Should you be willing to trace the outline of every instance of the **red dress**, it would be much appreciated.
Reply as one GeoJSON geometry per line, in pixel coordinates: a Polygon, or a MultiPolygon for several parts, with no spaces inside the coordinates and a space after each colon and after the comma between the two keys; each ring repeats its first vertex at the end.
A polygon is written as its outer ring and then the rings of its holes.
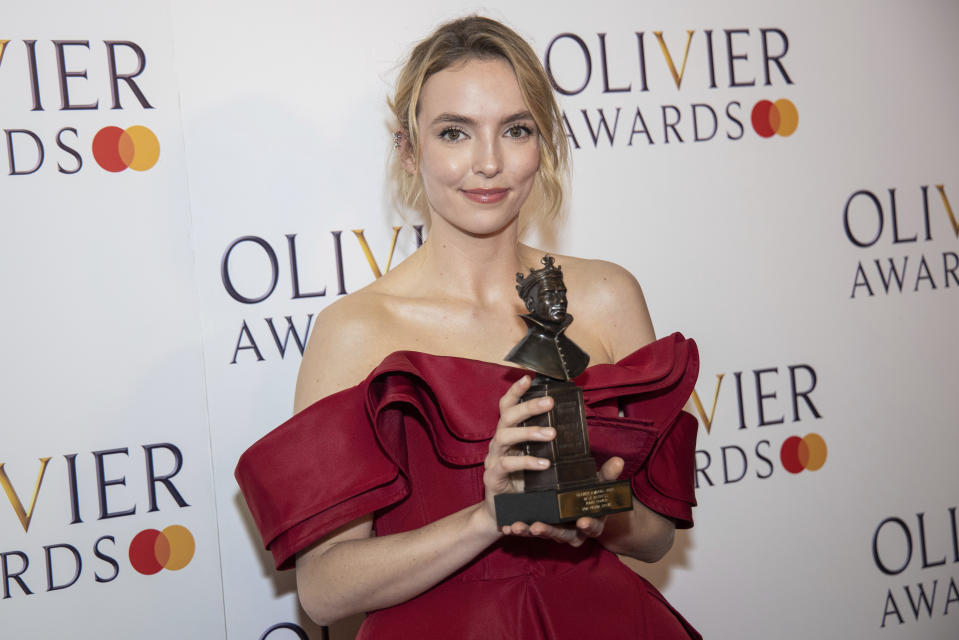
{"type": "MultiPolygon", "coordinates": [[[[378,536],[414,529],[484,500],[483,463],[498,417],[498,398],[526,371],[481,361],[405,351],[391,354],[360,384],[318,401],[255,443],[240,458],[235,474],[266,546],[272,551],[278,569],[292,568],[296,553],[344,524],[372,512],[378,536]]],[[[577,548],[544,540],[505,536],[435,587],[405,603],[369,613],[357,638],[513,638],[534,639],[633,638],[662,639],[701,637],[654,588],[593,539],[577,548]]],[[[692,526],[696,420],[682,409],[694,386],[699,366],[695,343],[677,333],[639,349],[616,364],[591,366],[574,381],[584,389],[591,450],[599,465],[614,454],[625,459],[624,478],[630,478],[634,494],[648,507],[673,519],[681,529],[692,526]]]]}

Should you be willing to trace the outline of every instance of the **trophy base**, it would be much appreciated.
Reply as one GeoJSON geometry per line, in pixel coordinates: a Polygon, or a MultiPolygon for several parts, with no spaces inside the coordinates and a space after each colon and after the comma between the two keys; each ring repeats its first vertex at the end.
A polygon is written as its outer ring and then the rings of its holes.
{"type": "Polygon", "coordinates": [[[498,526],[510,525],[516,522],[557,524],[574,521],[581,517],[595,517],[632,510],[632,493],[629,481],[614,481],[612,482],[599,482],[590,485],[567,489],[552,489],[521,493],[510,493],[495,495],[494,500],[498,526]]]}

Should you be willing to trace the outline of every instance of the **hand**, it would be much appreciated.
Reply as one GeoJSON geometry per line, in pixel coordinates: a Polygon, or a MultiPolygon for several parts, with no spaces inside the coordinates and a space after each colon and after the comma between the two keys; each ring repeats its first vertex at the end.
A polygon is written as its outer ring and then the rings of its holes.
{"type": "Polygon", "coordinates": [[[488,454],[484,462],[485,505],[489,516],[496,522],[494,496],[503,493],[517,492],[522,490],[521,476],[517,473],[527,469],[540,471],[549,467],[549,460],[532,456],[516,455],[516,445],[530,441],[547,442],[555,437],[555,429],[548,427],[521,427],[517,425],[532,417],[548,411],[553,405],[553,399],[546,397],[532,399],[526,402],[519,402],[531,383],[529,376],[524,376],[513,384],[500,400],[500,416],[495,433],[489,444],[488,454]]]}
{"type": "MultiPolygon", "coordinates": [[[[603,534],[607,516],[603,516],[599,518],[585,517],[579,518],[575,523],[552,525],[540,522],[536,522],[530,525],[520,522],[502,528],[504,534],[526,537],[539,537],[569,544],[575,547],[582,545],[587,538],[596,538],[603,534]]],[[[620,457],[612,457],[604,463],[598,473],[600,481],[610,481],[618,479],[623,470],[624,462],[620,457]]]]}

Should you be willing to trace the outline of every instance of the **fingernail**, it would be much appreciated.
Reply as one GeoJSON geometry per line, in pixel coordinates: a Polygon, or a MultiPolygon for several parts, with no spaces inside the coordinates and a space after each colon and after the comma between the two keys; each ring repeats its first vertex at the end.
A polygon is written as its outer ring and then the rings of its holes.
{"type": "Polygon", "coordinates": [[[555,434],[555,429],[548,427],[540,429],[540,435],[544,437],[553,437],[555,434]]]}
{"type": "Polygon", "coordinates": [[[552,399],[548,397],[544,397],[539,400],[539,406],[543,408],[549,408],[552,404],[552,399]]]}
{"type": "Polygon", "coordinates": [[[541,467],[546,467],[549,465],[549,461],[545,459],[538,459],[536,462],[537,465],[541,467]]]}

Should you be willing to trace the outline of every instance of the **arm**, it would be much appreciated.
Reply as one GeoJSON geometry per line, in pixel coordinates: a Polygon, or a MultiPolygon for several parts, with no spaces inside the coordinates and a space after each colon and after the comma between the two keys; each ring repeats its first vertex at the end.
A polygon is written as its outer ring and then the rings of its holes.
{"type": "MultiPolygon", "coordinates": [[[[673,546],[675,526],[671,520],[651,510],[633,496],[633,511],[609,515],[597,540],[611,551],[647,562],[655,562],[662,558],[673,546]]],[[[615,457],[620,473],[622,468],[622,461],[615,457]]]]}
{"type": "MultiPolygon", "coordinates": [[[[615,362],[656,339],[647,305],[640,284],[629,272],[616,265],[603,262],[604,280],[609,286],[605,288],[610,312],[607,316],[613,319],[603,331],[615,362]]],[[[598,539],[609,550],[648,562],[655,562],[664,556],[673,545],[675,526],[671,520],[649,509],[633,496],[633,511],[610,515],[598,539]]],[[[606,462],[602,471],[608,479],[617,479],[622,471],[622,461],[618,457],[606,462]]]]}
{"type": "MultiPolygon", "coordinates": [[[[297,556],[296,566],[298,591],[303,608],[316,623],[325,624],[351,614],[395,605],[414,597],[433,586],[464,565],[501,536],[495,524],[492,499],[496,493],[512,489],[510,473],[528,468],[542,468],[537,458],[506,455],[509,448],[521,441],[550,439],[555,435],[533,427],[514,427],[520,422],[547,409],[539,400],[518,404],[530,381],[525,378],[513,385],[500,402],[500,418],[496,434],[490,443],[484,478],[487,499],[416,530],[380,537],[374,535],[372,514],[362,517],[331,533],[297,556]]],[[[307,406],[315,397],[329,394],[353,382],[350,371],[327,371],[316,363],[340,363],[369,360],[363,356],[369,349],[337,331],[335,341],[322,332],[327,326],[325,317],[317,326],[303,363],[297,390],[297,407],[307,406]]]]}
{"type": "Polygon", "coordinates": [[[382,537],[372,537],[372,515],[365,516],[343,527],[298,556],[296,563],[297,588],[301,604],[309,616],[318,624],[328,624],[337,619],[359,612],[377,609],[401,603],[425,591],[468,562],[501,535],[483,512],[485,506],[480,503],[415,530],[382,537]]]}
{"type": "MultiPolygon", "coordinates": [[[[429,588],[467,562],[499,536],[496,529],[483,520],[481,511],[475,505],[417,530],[376,538],[371,513],[345,525],[298,554],[296,560],[297,587],[301,604],[309,616],[321,625],[357,612],[386,607],[406,600],[429,588]]],[[[378,310],[370,307],[371,301],[362,295],[353,295],[330,306],[318,316],[299,371],[294,407],[297,413],[316,400],[358,383],[375,366],[381,354],[389,351],[389,345],[380,344],[381,331],[375,325],[378,310]]]]}

